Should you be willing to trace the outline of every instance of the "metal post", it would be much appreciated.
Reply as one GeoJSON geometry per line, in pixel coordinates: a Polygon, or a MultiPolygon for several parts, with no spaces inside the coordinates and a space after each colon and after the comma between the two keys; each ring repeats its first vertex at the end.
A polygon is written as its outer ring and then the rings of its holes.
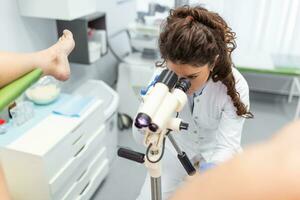
{"type": "Polygon", "coordinates": [[[151,177],[151,199],[154,200],[162,200],[161,184],[161,177],[155,178],[151,177]]]}
{"type": "Polygon", "coordinates": [[[171,134],[168,134],[168,138],[171,142],[177,152],[177,154],[182,155],[183,153],[180,148],[171,134]]]}

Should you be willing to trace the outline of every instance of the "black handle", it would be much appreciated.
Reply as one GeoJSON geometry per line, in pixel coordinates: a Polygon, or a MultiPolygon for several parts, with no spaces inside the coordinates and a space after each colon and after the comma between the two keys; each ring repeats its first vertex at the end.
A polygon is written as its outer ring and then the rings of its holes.
{"type": "Polygon", "coordinates": [[[182,152],[181,156],[180,154],[177,155],[179,156],[177,156],[181,163],[185,169],[187,171],[188,175],[192,176],[193,175],[197,172],[196,171],[194,167],[190,161],[188,157],[185,152],[182,152]]]}
{"type": "Polygon", "coordinates": [[[140,163],[144,163],[144,160],[145,154],[140,153],[135,151],[129,150],[131,149],[119,148],[118,152],[118,156],[121,157],[134,161],[140,163]]]}
{"type": "Polygon", "coordinates": [[[189,124],[184,122],[181,122],[180,125],[179,129],[182,130],[188,130],[189,124]]]}

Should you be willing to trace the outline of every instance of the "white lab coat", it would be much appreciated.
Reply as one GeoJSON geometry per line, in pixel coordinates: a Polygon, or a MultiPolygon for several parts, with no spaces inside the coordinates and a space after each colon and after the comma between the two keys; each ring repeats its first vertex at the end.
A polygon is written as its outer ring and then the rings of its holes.
{"type": "MultiPolygon", "coordinates": [[[[173,135],[179,145],[188,155],[190,159],[199,158],[203,159],[207,162],[219,163],[228,159],[236,153],[241,151],[241,135],[243,126],[245,119],[236,115],[236,109],[227,93],[227,89],[225,85],[220,82],[214,82],[210,79],[207,83],[201,95],[195,97],[193,113],[191,112],[190,105],[187,103],[184,108],[179,114],[179,118],[189,123],[189,129],[173,135]]],[[[242,102],[249,107],[249,88],[247,82],[237,69],[233,68],[233,72],[236,82],[236,89],[240,96],[242,102]]],[[[165,185],[163,188],[163,192],[164,200],[175,188],[174,183],[178,186],[180,181],[174,181],[162,180],[165,185]]],[[[150,193],[150,187],[147,178],[139,198],[139,200],[150,198],[149,195],[142,194],[149,190],[150,193]]],[[[144,136],[135,128],[133,128],[133,136],[137,141],[141,142],[144,136]]],[[[170,150],[175,158],[173,165],[179,162],[176,158],[176,153],[168,143],[167,148],[169,152],[170,150]]],[[[163,177],[171,177],[165,173],[172,173],[168,167],[164,172],[164,161],[163,163],[163,177]]],[[[180,167],[184,170],[182,166],[176,164],[176,166],[180,167]]],[[[171,176],[177,176],[175,173],[171,176]]],[[[170,158],[165,159],[170,161],[170,158]]],[[[166,154],[163,159],[167,156],[166,154]]]]}

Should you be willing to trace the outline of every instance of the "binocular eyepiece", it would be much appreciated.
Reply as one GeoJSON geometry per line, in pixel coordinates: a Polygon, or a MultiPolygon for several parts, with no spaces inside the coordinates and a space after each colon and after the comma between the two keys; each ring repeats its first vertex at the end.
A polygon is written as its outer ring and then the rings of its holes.
{"type": "Polygon", "coordinates": [[[160,106],[165,99],[163,98],[168,95],[167,94],[167,93],[172,92],[173,89],[178,89],[185,93],[188,91],[191,85],[190,81],[188,79],[182,78],[178,80],[178,76],[173,72],[169,70],[164,70],[159,76],[156,84],[161,83],[165,86],[159,87],[155,87],[155,84],[153,89],[157,91],[153,92],[148,95],[153,95],[152,98],[147,98],[147,102],[144,102],[144,109],[142,108],[135,119],[135,123],[134,121],[135,126],[139,129],[145,128],[149,128],[149,130],[155,132],[159,129],[158,125],[152,122],[152,118],[155,113],[156,110],[161,107],[160,106]]]}
{"type": "Polygon", "coordinates": [[[177,83],[175,87],[176,88],[180,89],[184,92],[186,93],[189,89],[191,86],[191,84],[189,80],[184,78],[181,78],[177,83]]]}

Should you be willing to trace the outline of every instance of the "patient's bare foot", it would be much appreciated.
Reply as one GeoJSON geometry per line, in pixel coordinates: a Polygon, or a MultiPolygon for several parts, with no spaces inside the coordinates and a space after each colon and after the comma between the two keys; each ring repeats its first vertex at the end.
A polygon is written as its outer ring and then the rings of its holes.
{"type": "Polygon", "coordinates": [[[70,68],[68,58],[68,56],[74,48],[75,44],[72,33],[68,30],[64,30],[62,35],[59,39],[56,44],[55,44],[49,48],[41,52],[43,59],[44,64],[42,67],[45,75],[50,75],[54,77],[59,80],[64,81],[68,79],[70,75],[70,68]]]}

